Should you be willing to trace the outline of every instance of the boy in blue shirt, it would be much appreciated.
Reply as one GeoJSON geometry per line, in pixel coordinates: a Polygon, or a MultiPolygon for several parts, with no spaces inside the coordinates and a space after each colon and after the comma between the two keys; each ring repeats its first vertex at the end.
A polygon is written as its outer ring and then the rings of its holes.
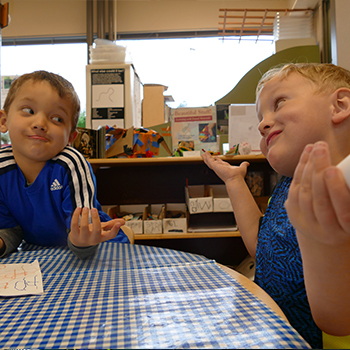
{"type": "Polygon", "coordinates": [[[0,150],[0,256],[4,256],[16,250],[23,239],[28,243],[48,246],[67,245],[79,258],[86,258],[94,253],[99,243],[112,239],[126,244],[130,241],[120,228],[125,220],[113,220],[103,212],[96,198],[95,178],[90,165],[78,151],[67,145],[73,142],[77,134],[76,127],[81,109],[79,99],[72,85],[61,76],[41,70],[20,76],[12,83],[4,105],[4,110],[0,110],[0,131],[4,133],[8,131],[11,141],[11,146],[0,150]]]}
{"type": "MultiPolygon", "coordinates": [[[[330,270],[337,268],[331,262],[337,261],[337,254],[341,254],[344,265],[343,271],[350,271],[350,241],[349,236],[334,241],[335,246],[331,240],[324,239],[321,244],[317,240],[317,233],[313,232],[311,240],[305,223],[297,234],[289,219],[285,206],[293,175],[306,145],[321,142],[329,144],[329,162],[334,165],[338,163],[350,153],[350,72],[339,67],[329,64],[288,64],[283,67],[272,69],[263,76],[258,84],[256,106],[261,137],[260,148],[270,164],[282,176],[273,193],[265,215],[261,213],[245,182],[245,177],[249,163],[244,161],[239,167],[233,166],[217,157],[211,157],[207,151],[203,156],[204,161],[225,183],[242,237],[250,255],[256,259],[255,282],[265,290],[278,304],[292,325],[310,344],[314,348],[322,348],[322,330],[337,335],[350,334],[348,313],[332,318],[333,326],[329,328],[328,319],[322,320],[313,316],[319,313],[318,309],[329,310],[335,305],[334,301],[342,294],[333,288],[330,270]],[[311,275],[317,273],[319,280],[327,266],[327,272],[324,276],[323,285],[330,284],[324,293],[314,293],[322,284],[315,282],[311,275]],[[313,299],[323,295],[324,299],[319,299],[317,303],[310,299],[311,309],[308,301],[309,295],[313,299]],[[317,264],[325,255],[324,264],[317,264]],[[346,325],[341,325],[346,319],[346,325]]],[[[337,289],[343,284],[343,295],[348,295],[349,289],[341,278],[337,276],[337,289]]],[[[349,303],[342,298],[347,308],[349,303]]]]}

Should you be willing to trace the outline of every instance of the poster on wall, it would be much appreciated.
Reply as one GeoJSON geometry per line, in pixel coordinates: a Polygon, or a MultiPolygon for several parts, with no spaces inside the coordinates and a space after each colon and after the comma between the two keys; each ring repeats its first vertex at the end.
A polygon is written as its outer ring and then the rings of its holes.
{"type": "Polygon", "coordinates": [[[92,128],[94,129],[102,125],[112,125],[120,128],[124,128],[125,108],[125,68],[116,68],[114,69],[91,69],[91,110],[92,128]]]}
{"type": "Polygon", "coordinates": [[[207,107],[181,108],[171,109],[171,124],[173,153],[177,151],[179,148],[185,151],[199,151],[203,150],[215,152],[219,151],[217,139],[216,109],[212,106],[207,107]]]}

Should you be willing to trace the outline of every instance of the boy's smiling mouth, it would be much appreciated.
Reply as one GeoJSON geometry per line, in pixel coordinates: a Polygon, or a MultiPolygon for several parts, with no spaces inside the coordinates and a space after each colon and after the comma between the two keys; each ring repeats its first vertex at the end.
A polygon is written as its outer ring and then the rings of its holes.
{"type": "Polygon", "coordinates": [[[48,141],[47,138],[44,137],[39,135],[31,135],[30,134],[29,139],[42,141],[46,142],[48,141]]]}
{"type": "Polygon", "coordinates": [[[267,138],[266,141],[266,145],[269,146],[269,145],[274,138],[282,132],[280,131],[275,131],[271,133],[270,133],[267,138]]]}

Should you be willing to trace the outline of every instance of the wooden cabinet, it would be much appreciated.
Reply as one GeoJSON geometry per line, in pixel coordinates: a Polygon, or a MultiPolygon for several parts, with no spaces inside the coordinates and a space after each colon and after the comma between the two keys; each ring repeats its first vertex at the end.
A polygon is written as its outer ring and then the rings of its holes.
{"type": "MultiPolygon", "coordinates": [[[[190,185],[213,184],[224,184],[214,172],[206,166],[201,157],[165,157],[160,158],[110,159],[93,159],[89,160],[96,176],[97,186],[97,197],[102,206],[108,206],[130,204],[185,203],[185,190],[186,182],[190,185]]],[[[233,265],[239,263],[247,254],[239,232],[205,232],[187,233],[145,234],[135,235],[135,244],[152,245],[182,250],[207,256],[227,265],[233,265]]],[[[250,164],[248,171],[253,172],[260,172],[263,176],[263,196],[255,198],[259,204],[264,207],[271,192],[273,184],[274,172],[262,155],[251,155],[245,156],[221,157],[233,165],[238,165],[246,159],[250,164]]]]}

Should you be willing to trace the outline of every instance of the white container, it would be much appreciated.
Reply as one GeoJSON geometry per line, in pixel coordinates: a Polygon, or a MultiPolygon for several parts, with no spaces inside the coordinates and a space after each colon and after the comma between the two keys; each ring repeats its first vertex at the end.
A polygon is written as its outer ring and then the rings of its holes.
{"type": "Polygon", "coordinates": [[[229,106],[229,144],[230,150],[234,146],[239,144],[248,143],[251,148],[251,153],[256,154],[261,154],[260,145],[261,136],[258,130],[258,126],[259,122],[256,113],[256,109],[255,104],[233,104],[229,106]]]}
{"type": "Polygon", "coordinates": [[[185,203],[167,203],[164,208],[165,210],[163,221],[163,230],[164,234],[169,233],[186,233],[187,231],[187,208],[185,203]],[[167,211],[177,211],[182,212],[186,215],[185,216],[184,218],[167,218],[166,215],[167,211]]]}
{"type": "Polygon", "coordinates": [[[146,212],[147,214],[156,215],[158,216],[158,219],[151,220],[147,220],[147,217],[144,217],[143,226],[143,232],[146,234],[159,234],[163,233],[162,209],[164,206],[164,204],[151,204],[146,208],[146,212]]]}
{"type": "Polygon", "coordinates": [[[90,59],[89,63],[93,64],[96,63],[107,62],[120,63],[124,63],[125,61],[126,51],[126,47],[119,45],[105,45],[103,46],[95,46],[97,47],[90,46],[89,50],[90,54],[90,59]]]}
{"type": "Polygon", "coordinates": [[[209,186],[201,185],[196,185],[192,186],[185,187],[185,191],[186,205],[187,203],[189,213],[192,214],[204,213],[213,212],[213,198],[211,194],[211,190],[209,186]]]}
{"type": "MultiPolygon", "coordinates": [[[[108,208],[107,213],[112,219],[114,215],[117,212],[121,213],[122,212],[128,213],[129,214],[138,213],[142,213],[143,218],[145,214],[145,208],[148,206],[145,204],[136,204],[134,205],[119,205],[111,207],[108,208]]],[[[143,234],[143,221],[142,219],[140,220],[129,220],[125,222],[125,225],[131,228],[134,232],[134,234],[143,234]]]]}
{"type": "Polygon", "coordinates": [[[341,161],[337,166],[337,167],[341,169],[342,172],[346,182],[349,188],[350,188],[350,155],[349,155],[341,161]]]}
{"type": "Polygon", "coordinates": [[[229,199],[227,191],[225,185],[211,185],[213,196],[213,211],[216,212],[233,212],[233,210],[230,199],[229,199]]]}

